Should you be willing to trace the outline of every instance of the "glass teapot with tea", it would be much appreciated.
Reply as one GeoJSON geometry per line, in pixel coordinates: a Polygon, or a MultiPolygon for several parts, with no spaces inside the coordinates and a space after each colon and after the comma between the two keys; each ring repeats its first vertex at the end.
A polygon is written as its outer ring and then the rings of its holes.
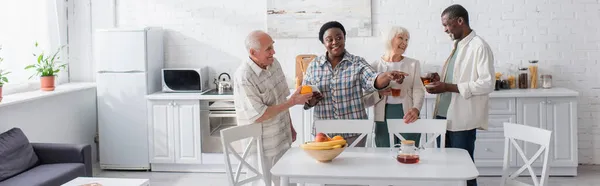
{"type": "Polygon", "coordinates": [[[418,163],[420,159],[419,156],[419,150],[420,149],[415,146],[415,141],[413,140],[403,140],[401,143],[400,148],[397,152],[395,157],[398,162],[406,164],[413,164],[418,163]]]}

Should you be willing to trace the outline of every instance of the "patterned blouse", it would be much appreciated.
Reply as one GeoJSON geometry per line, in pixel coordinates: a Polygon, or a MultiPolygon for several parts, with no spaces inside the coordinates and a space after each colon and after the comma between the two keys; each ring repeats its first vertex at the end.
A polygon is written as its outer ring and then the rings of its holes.
{"type": "MultiPolygon", "coordinates": [[[[321,120],[346,119],[368,119],[363,100],[363,94],[378,91],[374,86],[376,78],[380,73],[376,71],[366,62],[364,58],[350,54],[346,51],[341,61],[334,69],[327,58],[327,54],[322,55],[314,59],[309,65],[303,80],[303,85],[316,85],[324,98],[314,106],[314,120],[321,120]]],[[[346,138],[358,135],[356,134],[328,134],[331,135],[341,135],[346,138]]],[[[312,134],[316,135],[314,124],[312,134]]]]}

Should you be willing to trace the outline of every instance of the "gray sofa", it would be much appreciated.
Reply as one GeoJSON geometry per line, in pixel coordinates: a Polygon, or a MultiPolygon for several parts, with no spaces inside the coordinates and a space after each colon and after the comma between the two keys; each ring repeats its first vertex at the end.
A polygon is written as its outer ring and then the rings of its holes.
{"type": "Polygon", "coordinates": [[[92,145],[39,143],[30,143],[23,133],[19,128],[15,128],[0,134],[0,186],[57,186],[65,183],[77,177],[92,177],[91,146],[92,145]]]}

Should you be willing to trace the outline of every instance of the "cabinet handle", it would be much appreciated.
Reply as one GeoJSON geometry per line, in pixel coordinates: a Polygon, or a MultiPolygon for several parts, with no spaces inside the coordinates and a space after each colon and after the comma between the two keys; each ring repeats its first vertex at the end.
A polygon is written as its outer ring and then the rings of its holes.
{"type": "Polygon", "coordinates": [[[174,102],[173,105],[174,106],[178,106],[178,104],[174,102]]]}
{"type": "Polygon", "coordinates": [[[491,149],[487,148],[485,148],[486,153],[487,152],[491,152],[491,149]]]}
{"type": "Polygon", "coordinates": [[[552,104],[552,102],[550,101],[545,102],[548,104],[552,104]]]}

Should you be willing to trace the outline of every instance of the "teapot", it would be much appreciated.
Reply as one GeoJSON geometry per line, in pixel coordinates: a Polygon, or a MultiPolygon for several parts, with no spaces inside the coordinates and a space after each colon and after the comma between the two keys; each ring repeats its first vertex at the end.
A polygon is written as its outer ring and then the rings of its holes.
{"type": "Polygon", "coordinates": [[[400,145],[395,145],[394,144],[394,148],[391,148],[391,152],[394,158],[399,162],[405,164],[414,164],[419,162],[420,160],[419,154],[421,149],[415,146],[415,141],[413,140],[402,140],[400,145]],[[395,147],[396,147],[400,146],[398,147],[400,147],[399,152],[395,147]]]}
{"type": "Polygon", "coordinates": [[[233,87],[232,88],[231,78],[229,74],[225,73],[221,73],[218,77],[219,78],[215,78],[214,82],[217,86],[218,92],[219,94],[223,94],[226,91],[232,91],[233,87]],[[222,79],[223,74],[227,76],[227,78],[223,77],[222,79]]]}

